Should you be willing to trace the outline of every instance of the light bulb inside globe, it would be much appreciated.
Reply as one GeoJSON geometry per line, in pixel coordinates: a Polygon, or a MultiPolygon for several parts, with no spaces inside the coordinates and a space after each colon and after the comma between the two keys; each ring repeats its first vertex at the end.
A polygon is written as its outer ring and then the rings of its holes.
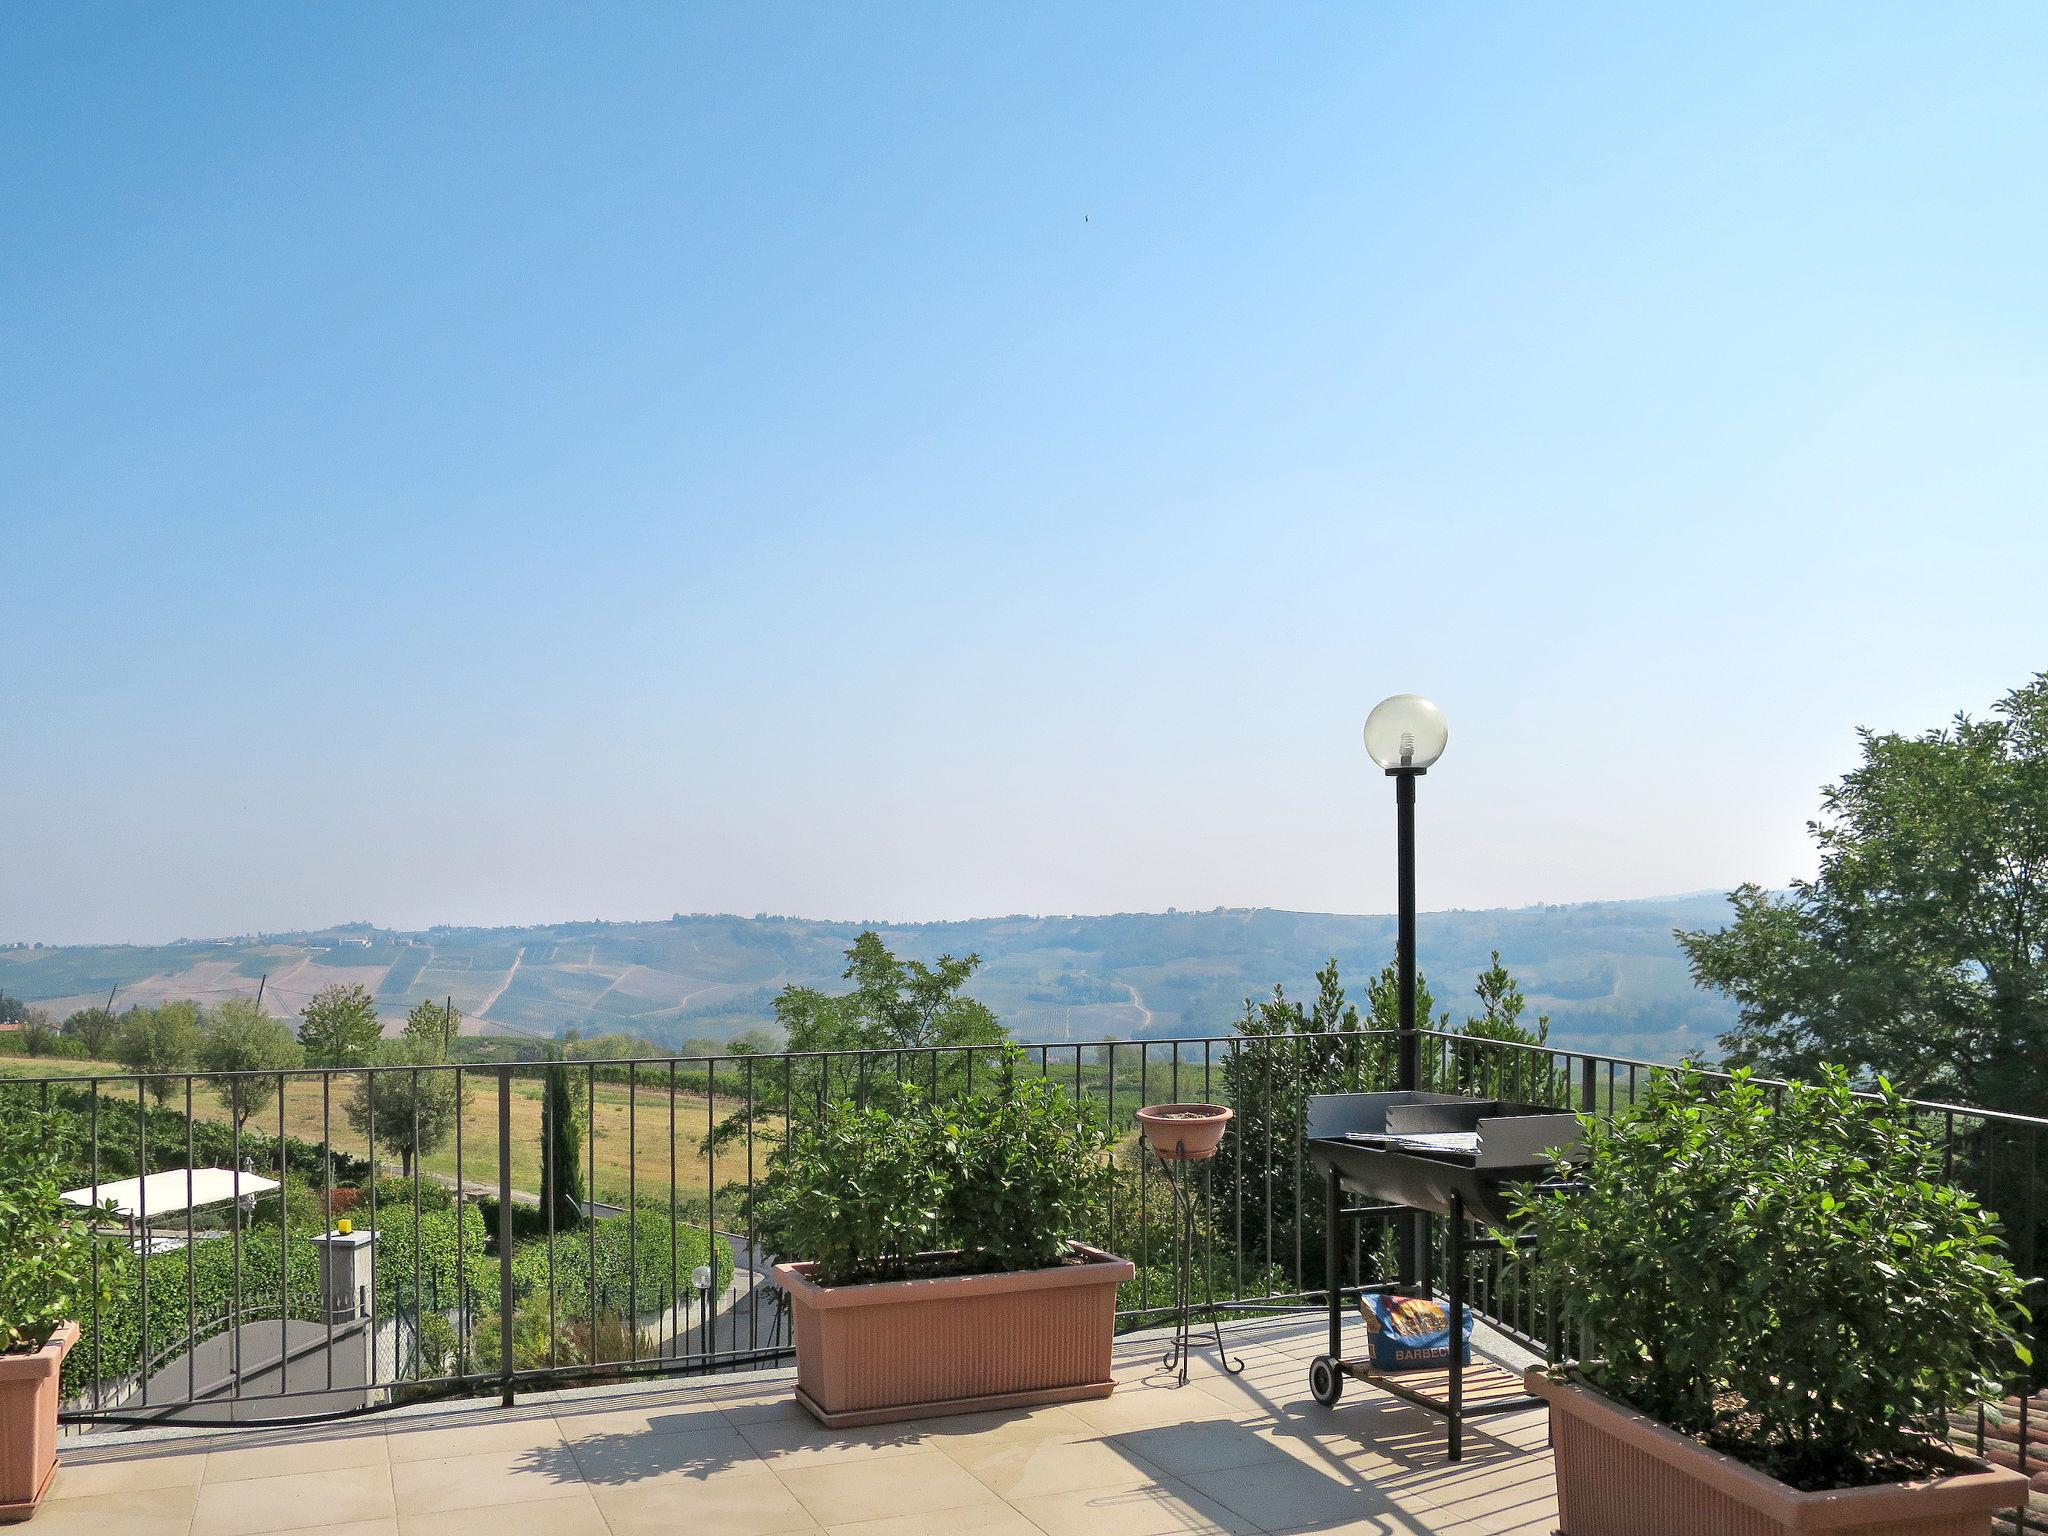
{"type": "Polygon", "coordinates": [[[1374,762],[1389,773],[1422,773],[1437,762],[1448,743],[1448,728],[1441,710],[1431,701],[1417,694],[1398,694],[1383,701],[1372,710],[1364,725],[1364,745],[1374,762]]]}

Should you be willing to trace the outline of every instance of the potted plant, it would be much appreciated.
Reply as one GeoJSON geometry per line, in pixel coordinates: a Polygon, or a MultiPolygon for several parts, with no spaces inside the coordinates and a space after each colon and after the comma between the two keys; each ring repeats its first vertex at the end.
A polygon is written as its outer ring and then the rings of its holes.
{"type": "Polygon", "coordinates": [[[1137,1111],[1136,1117],[1154,1154],[1165,1161],[1205,1161],[1216,1156],[1234,1111],[1227,1106],[1205,1103],[1174,1103],[1145,1106],[1137,1111]]]}
{"type": "Polygon", "coordinates": [[[861,1105],[838,1104],[792,1127],[761,1192],[762,1240],[777,1254],[805,1256],[772,1269],[791,1307],[797,1354],[797,1399],[829,1427],[1108,1396],[1117,1286],[1134,1275],[1134,1265],[1074,1238],[1095,1225],[1107,1190],[1109,1138],[1097,1118],[1011,1051],[980,1093],[939,1104],[910,1084],[893,1084],[861,1105]]]}
{"type": "Polygon", "coordinates": [[[78,1316],[92,1305],[92,1236],[87,1213],[61,1200],[62,1138],[46,1116],[0,1117],[0,1524],[30,1519],[55,1473],[60,1374],[64,1358],[79,1336],[78,1316]]]}
{"type": "Polygon", "coordinates": [[[1960,1536],[1989,1531],[1992,1512],[2025,1503],[2026,1478],[1957,1453],[1943,1435],[1950,1412],[2003,1397],[2009,1376],[2030,1359],[2017,1332],[2023,1283],[2004,1256],[1996,1218],[1942,1178],[1942,1157],[1888,1086],[1864,1096],[1836,1069],[1817,1084],[1767,1089],[1742,1072],[1725,1081],[1689,1069],[1657,1080],[1642,1100],[1605,1120],[1588,1117],[1575,1188],[1524,1192],[1515,1211],[1518,1231],[1535,1240],[1527,1276],[1562,1296],[1586,1354],[1576,1365],[1527,1372],[1528,1389],[1549,1401],[1561,1526],[1573,1536],[1633,1536],[1651,1509],[1666,1532],[1881,1531],[1887,1536],[1960,1536]]]}

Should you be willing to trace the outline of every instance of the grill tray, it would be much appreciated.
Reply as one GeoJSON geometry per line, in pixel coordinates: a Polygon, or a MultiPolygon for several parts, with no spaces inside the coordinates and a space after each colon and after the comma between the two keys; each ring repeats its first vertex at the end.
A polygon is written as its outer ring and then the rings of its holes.
{"type": "Polygon", "coordinates": [[[1411,1091],[1313,1096],[1308,1102],[1307,1149],[1312,1163],[1327,1176],[1333,1170],[1346,1190],[1378,1202],[1495,1224],[1505,1221],[1504,1186],[1542,1179],[1553,1173],[1559,1151],[1567,1157],[1578,1147],[1581,1131],[1575,1116],[1546,1105],[1411,1091]],[[1357,1138],[1395,1136],[1406,1133],[1440,1136],[1465,1134],[1475,1138],[1469,1148],[1391,1145],[1357,1138]]]}

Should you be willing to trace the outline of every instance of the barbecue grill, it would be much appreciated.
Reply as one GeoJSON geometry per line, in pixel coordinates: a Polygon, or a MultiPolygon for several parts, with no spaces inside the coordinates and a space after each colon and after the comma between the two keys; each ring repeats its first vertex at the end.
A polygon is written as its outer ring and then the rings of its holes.
{"type": "MultiPolygon", "coordinates": [[[[1310,1387],[1318,1402],[1334,1407],[1348,1378],[1362,1380],[1446,1418],[1449,1459],[1460,1460],[1464,1417],[1520,1410],[1537,1400],[1522,1393],[1495,1394],[1467,1408],[1463,1351],[1465,1256],[1500,1246],[1490,1235],[1472,1236],[1471,1224],[1505,1225],[1508,1185],[1549,1180],[1580,1146],[1581,1129],[1575,1115],[1542,1105],[1415,1090],[1311,1096],[1307,1113],[1307,1152],[1326,1183],[1325,1254],[1329,1325],[1329,1352],[1311,1363],[1310,1387]],[[1386,1218],[1426,1224],[1437,1216],[1448,1219],[1445,1295],[1451,1339],[1445,1393],[1440,1397],[1343,1353],[1342,1222],[1347,1218],[1386,1218]],[[1346,1205],[1346,1194],[1368,1199],[1368,1205],[1346,1205]]],[[[1347,1294],[1431,1295],[1433,1287],[1425,1266],[1423,1274],[1403,1274],[1397,1282],[1353,1287],[1347,1294]]],[[[1427,1240],[1414,1245],[1417,1253],[1430,1253],[1427,1240]]]]}
{"type": "Polygon", "coordinates": [[[1313,1096],[1308,1103],[1307,1132],[1311,1160],[1348,1190],[1386,1204],[1448,1217],[1498,1224],[1506,1219],[1501,1193],[1508,1184],[1541,1179],[1552,1169],[1554,1150],[1575,1151],[1581,1136],[1576,1116],[1548,1106],[1436,1093],[1396,1091],[1313,1096]]]}

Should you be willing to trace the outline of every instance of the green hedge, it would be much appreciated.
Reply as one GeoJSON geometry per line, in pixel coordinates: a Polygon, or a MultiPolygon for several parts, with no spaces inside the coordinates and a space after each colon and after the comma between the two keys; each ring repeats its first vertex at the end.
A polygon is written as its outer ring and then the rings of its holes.
{"type": "MultiPolygon", "coordinates": [[[[188,1278],[191,1316],[201,1341],[217,1332],[236,1299],[235,1246],[231,1238],[217,1238],[142,1261],[125,1244],[103,1244],[100,1267],[108,1288],[96,1321],[85,1318],[80,1342],[66,1362],[63,1381],[67,1396],[89,1391],[94,1378],[111,1382],[133,1375],[141,1362],[143,1274],[147,1272],[149,1353],[153,1357],[188,1339],[188,1278]]],[[[379,1203],[375,1305],[385,1315],[413,1307],[415,1229],[412,1206],[379,1203]]],[[[420,1282],[431,1307],[454,1308],[457,1294],[456,1219],[452,1210],[421,1211],[418,1225],[420,1282]]],[[[274,1227],[245,1230],[241,1246],[241,1299],[245,1311],[260,1308],[275,1319],[280,1277],[280,1236],[274,1227]]],[[[319,1257],[308,1231],[293,1230],[286,1249],[290,1319],[319,1321],[319,1257]]],[[[464,1209],[462,1245],[474,1285],[494,1303],[497,1285],[495,1260],[487,1255],[484,1224],[474,1208],[464,1209]]]]}
{"type": "MultiPolygon", "coordinates": [[[[418,1292],[428,1311],[450,1311],[458,1305],[460,1275],[466,1273],[473,1290],[473,1303],[495,1305],[498,1283],[495,1256],[487,1251],[488,1233],[484,1219],[474,1205],[464,1204],[460,1211],[461,1264],[458,1268],[457,1216],[454,1207],[417,1208],[409,1203],[387,1203],[380,1198],[376,1223],[375,1288],[377,1309],[382,1316],[415,1311],[416,1260],[418,1292]]],[[[356,1221],[368,1223],[367,1204],[357,1207],[356,1221]]]]}
{"type": "MultiPolygon", "coordinates": [[[[134,1375],[143,1361],[143,1273],[147,1276],[148,1351],[154,1357],[188,1338],[188,1315],[202,1339],[218,1331],[219,1320],[233,1307],[236,1297],[235,1243],[229,1238],[216,1238],[142,1260],[126,1245],[103,1244],[100,1267],[108,1289],[95,1318],[82,1319],[82,1337],[65,1362],[62,1381],[67,1397],[89,1391],[95,1378],[110,1382],[134,1375]]],[[[274,1318],[282,1280],[286,1281],[287,1315],[304,1321],[319,1318],[319,1265],[316,1250],[302,1237],[294,1236],[281,1259],[277,1232],[246,1232],[241,1245],[240,1290],[243,1308],[269,1307],[274,1318]]]]}
{"type": "MultiPolygon", "coordinates": [[[[691,1272],[715,1251],[716,1286],[721,1292],[732,1276],[732,1258],[725,1242],[711,1243],[703,1228],[679,1225],[674,1228],[674,1269],[671,1265],[670,1223],[666,1207],[643,1206],[630,1213],[598,1221],[593,1226],[557,1236],[554,1249],[554,1290],[558,1318],[586,1318],[590,1315],[593,1273],[600,1312],[624,1311],[631,1299],[643,1314],[667,1304],[679,1288],[687,1290],[691,1272]]],[[[514,1247],[514,1294],[518,1300],[549,1295],[548,1242],[543,1238],[514,1247]]],[[[479,1292],[495,1307],[496,1281],[494,1273],[488,1290],[479,1292]]]]}
{"type": "MultiPolygon", "coordinates": [[[[623,1312],[631,1298],[645,1314],[670,1301],[673,1282],[687,1288],[691,1271],[713,1253],[719,1291],[734,1272],[729,1249],[698,1227],[676,1226],[673,1271],[667,1208],[647,1206],[558,1237],[555,1246],[556,1317],[562,1326],[589,1317],[594,1284],[600,1314],[623,1312]]],[[[462,1259],[458,1266],[456,1209],[421,1209],[379,1198],[374,1297],[381,1317],[413,1312],[415,1306],[415,1236],[419,1263],[418,1287],[428,1313],[453,1311],[459,1303],[461,1278],[468,1277],[472,1322],[497,1310],[499,1265],[482,1213],[471,1203],[460,1207],[462,1259]]],[[[147,1259],[149,1352],[154,1357],[187,1339],[188,1276],[192,1315],[201,1341],[215,1334],[235,1299],[234,1242],[222,1237],[147,1259]]],[[[134,1375],[142,1358],[141,1283],[145,1262],[124,1246],[109,1244],[101,1250],[108,1295],[63,1368],[66,1396],[87,1393],[95,1377],[108,1383],[134,1375]]],[[[274,1229],[245,1231],[241,1247],[243,1308],[262,1307],[275,1319],[281,1268],[286,1274],[290,1318],[314,1322],[320,1318],[318,1255],[308,1232],[292,1231],[281,1266],[279,1234],[274,1229]]],[[[515,1294],[545,1306],[549,1278],[546,1240],[517,1244],[514,1254],[515,1294]]],[[[360,1224],[369,1221],[366,1203],[353,1214],[360,1224]]]]}

